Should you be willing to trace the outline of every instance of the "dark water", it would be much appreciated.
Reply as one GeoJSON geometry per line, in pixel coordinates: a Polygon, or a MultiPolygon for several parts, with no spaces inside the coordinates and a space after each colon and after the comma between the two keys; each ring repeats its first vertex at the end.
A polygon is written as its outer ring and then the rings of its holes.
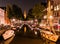
{"type": "Polygon", "coordinates": [[[60,44],[60,42],[58,42],[56,43],[48,40],[44,40],[40,38],[35,38],[37,37],[33,38],[28,37],[24,36],[26,37],[22,36],[24,37],[18,36],[16,36],[12,41],[10,44],[60,44]]]}
{"type": "Polygon", "coordinates": [[[48,40],[44,40],[40,38],[32,38],[28,37],[24,36],[26,37],[22,36],[15,36],[11,41],[11,37],[9,41],[9,39],[5,41],[1,40],[3,41],[0,41],[0,44],[60,44],[60,41],[59,41],[56,43],[48,40]]]}
{"type": "Polygon", "coordinates": [[[27,30],[25,34],[24,31],[23,27],[24,27],[23,25],[22,30],[21,28],[18,33],[17,30],[15,34],[16,34],[16,35],[5,41],[4,41],[2,37],[0,37],[0,44],[60,44],[60,40],[59,39],[56,43],[48,40],[46,39],[41,38],[41,36],[38,30],[38,35],[35,35],[33,31],[32,32],[28,26],[26,26],[27,28],[27,30]]]}
{"type": "Polygon", "coordinates": [[[42,39],[34,39],[36,38],[32,39],[34,38],[22,37],[15,37],[15,39],[12,39],[14,40],[10,43],[13,44],[43,44],[42,39]]]}

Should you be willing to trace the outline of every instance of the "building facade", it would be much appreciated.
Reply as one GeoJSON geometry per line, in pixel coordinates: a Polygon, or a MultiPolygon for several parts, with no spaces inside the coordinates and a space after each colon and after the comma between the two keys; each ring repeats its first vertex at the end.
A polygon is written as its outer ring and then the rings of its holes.
{"type": "Polygon", "coordinates": [[[0,24],[5,24],[5,16],[4,18],[5,14],[5,11],[4,10],[0,8],[0,24]]]}
{"type": "Polygon", "coordinates": [[[10,21],[8,17],[7,16],[6,7],[0,7],[0,25],[3,24],[5,25],[10,24],[10,21]]]}
{"type": "Polygon", "coordinates": [[[56,18],[58,23],[60,24],[60,0],[53,0],[54,12],[54,18],[56,18]]]}

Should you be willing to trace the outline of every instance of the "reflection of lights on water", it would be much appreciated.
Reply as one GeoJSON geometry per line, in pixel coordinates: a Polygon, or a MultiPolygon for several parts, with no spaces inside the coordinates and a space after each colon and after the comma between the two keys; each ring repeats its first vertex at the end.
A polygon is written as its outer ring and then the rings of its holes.
{"type": "Polygon", "coordinates": [[[19,27],[20,29],[22,28],[20,27],[19,27]]]}
{"type": "Polygon", "coordinates": [[[30,29],[33,30],[33,28],[30,29]]]}
{"type": "Polygon", "coordinates": [[[37,31],[35,31],[35,35],[37,35],[37,31]]]}
{"type": "Polygon", "coordinates": [[[24,27],[24,32],[26,32],[26,27],[24,27]]]}

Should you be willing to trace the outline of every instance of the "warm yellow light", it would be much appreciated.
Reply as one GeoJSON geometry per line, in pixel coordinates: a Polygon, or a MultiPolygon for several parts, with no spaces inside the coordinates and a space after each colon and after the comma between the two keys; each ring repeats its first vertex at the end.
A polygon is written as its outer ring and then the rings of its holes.
{"type": "Polygon", "coordinates": [[[44,18],[45,19],[48,17],[45,15],[44,18]]]}
{"type": "Polygon", "coordinates": [[[53,19],[53,16],[48,17],[51,19],[53,19]]]}
{"type": "Polygon", "coordinates": [[[55,8],[54,6],[54,11],[58,11],[59,10],[59,6],[58,4],[55,8]]]}
{"type": "Polygon", "coordinates": [[[12,19],[12,21],[15,21],[15,19],[12,19]]]}
{"type": "Polygon", "coordinates": [[[37,35],[37,31],[35,31],[35,35],[37,35]]]}
{"type": "Polygon", "coordinates": [[[24,27],[24,32],[26,32],[26,27],[24,27]]]}

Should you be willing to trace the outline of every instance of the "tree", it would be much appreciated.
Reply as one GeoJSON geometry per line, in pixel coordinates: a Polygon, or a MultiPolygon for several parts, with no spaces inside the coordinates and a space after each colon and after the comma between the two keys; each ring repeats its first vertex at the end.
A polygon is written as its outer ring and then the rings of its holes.
{"type": "Polygon", "coordinates": [[[33,8],[29,9],[27,17],[28,20],[33,19],[34,19],[34,15],[33,17],[32,12],[33,9],[31,9],[33,8]]]}
{"type": "Polygon", "coordinates": [[[44,16],[43,11],[45,8],[44,6],[40,4],[36,4],[33,8],[32,13],[33,16],[38,19],[42,19],[43,14],[44,16]]]}
{"type": "Polygon", "coordinates": [[[13,16],[12,7],[9,3],[6,7],[7,15],[7,16],[10,20],[13,16]]]}
{"type": "Polygon", "coordinates": [[[22,19],[22,15],[23,16],[21,8],[16,5],[13,5],[12,9],[13,7],[13,13],[15,18],[18,19],[22,19]]]}
{"type": "Polygon", "coordinates": [[[8,18],[11,19],[13,18],[18,19],[22,19],[22,14],[23,16],[21,8],[16,5],[10,5],[12,6],[8,5],[7,6],[7,10],[8,18]]]}

